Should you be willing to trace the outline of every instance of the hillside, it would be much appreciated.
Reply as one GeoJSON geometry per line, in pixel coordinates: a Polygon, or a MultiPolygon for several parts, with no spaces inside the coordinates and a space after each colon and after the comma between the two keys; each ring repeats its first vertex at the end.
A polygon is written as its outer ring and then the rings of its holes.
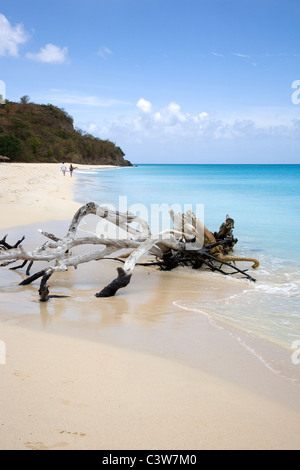
{"type": "Polygon", "coordinates": [[[130,162],[124,159],[125,153],[110,140],[102,140],[84,132],[78,129],[74,129],[72,117],[64,110],[50,104],[42,105],[31,103],[21,99],[20,103],[6,101],[6,103],[0,106],[0,154],[9,157],[11,161],[28,162],[59,162],[63,161],[81,164],[97,164],[123,166],[131,166],[130,162]]]}

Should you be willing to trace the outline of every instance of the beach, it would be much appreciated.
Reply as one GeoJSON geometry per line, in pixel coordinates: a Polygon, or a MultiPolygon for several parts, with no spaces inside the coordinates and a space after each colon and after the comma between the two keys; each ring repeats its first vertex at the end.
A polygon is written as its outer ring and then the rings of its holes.
{"type": "MultiPolygon", "coordinates": [[[[63,177],[60,164],[43,164],[1,163],[0,181],[1,221],[1,228],[24,225],[27,225],[31,223],[52,220],[68,220],[76,211],[81,205],[73,201],[72,196],[73,181],[70,176],[69,172],[63,177]]],[[[91,165],[79,165],[80,169],[89,169],[91,165]]],[[[107,166],[103,166],[99,165],[95,168],[110,168],[107,166]]]]}
{"type": "MultiPolygon", "coordinates": [[[[144,267],[138,268],[130,285],[111,299],[96,299],[94,294],[114,277],[118,265],[105,260],[103,269],[87,265],[69,273],[60,274],[50,283],[54,293],[66,294],[67,298],[52,299],[45,305],[38,301],[38,282],[26,289],[16,286],[24,274],[0,269],[0,339],[5,346],[6,357],[5,364],[0,364],[1,389],[0,402],[0,448],[19,450],[68,450],[77,449],[142,450],[261,449],[300,449],[300,418],[299,385],[277,373],[240,345],[244,342],[251,346],[250,339],[227,325],[213,324],[208,317],[199,315],[193,333],[189,329],[190,312],[172,305],[174,293],[184,302],[192,301],[197,286],[194,274],[164,273],[144,267]]],[[[33,237],[28,243],[33,246],[44,241],[37,232],[37,228],[60,233],[67,230],[69,221],[81,204],[72,198],[77,174],[63,176],[57,164],[0,164],[0,238],[8,233],[8,242],[15,242],[19,236],[33,237]]],[[[212,289],[208,275],[201,285],[203,301],[218,300],[229,294],[234,295],[244,287],[225,279],[212,289]]],[[[271,358],[277,350],[270,347],[268,353],[271,358]]],[[[290,350],[285,357],[288,370],[290,350]]],[[[91,167],[79,165],[83,170],[91,167]]]]}

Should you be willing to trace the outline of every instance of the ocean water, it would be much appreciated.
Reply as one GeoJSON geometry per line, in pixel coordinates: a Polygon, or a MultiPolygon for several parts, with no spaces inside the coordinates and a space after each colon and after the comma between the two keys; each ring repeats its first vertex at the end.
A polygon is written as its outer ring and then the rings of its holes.
{"type": "MultiPolygon", "coordinates": [[[[260,267],[254,271],[248,263],[250,274],[258,280],[254,283],[233,277],[227,281],[237,283],[238,293],[218,300],[204,303],[200,300],[183,301],[175,298],[173,303],[175,307],[196,313],[209,315],[214,320],[224,323],[290,350],[300,345],[300,251],[299,244],[300,222],[300,165],[138,165],[134,167],[108,170],[76,170],[75,199],[84,204],[91,201],[105,205],[110,205],[117,210],[128,210],[148,217],[148,221],[158,227],[157,208],[176,206],[176,208],[198,210],[206,226],[213,232],[217,230],[228,214],[235,220],[234,236],[239,240],[234,250],[234,255],[255,258],[260,261],[260,267]]],[[[221,274],[193,271],[194,275],[199,277],[199,284],[202,276],[222,276],[221,274]]]]}

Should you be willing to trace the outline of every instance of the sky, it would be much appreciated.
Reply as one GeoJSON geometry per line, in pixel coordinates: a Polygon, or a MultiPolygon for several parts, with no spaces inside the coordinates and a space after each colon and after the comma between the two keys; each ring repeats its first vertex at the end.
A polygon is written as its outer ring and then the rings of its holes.
{"type": "Polygon", "coordinates": [[[109,139],[121,147],[127,158],[133,163],[300,163],[300,0],[50,0],[11,0],[0,5],[0,92],[7,100],[20,101],[21,96],[28,95],[31,102],[55,105],[66,110],[74,119],[74,126],[102,139],[109,139]]]}

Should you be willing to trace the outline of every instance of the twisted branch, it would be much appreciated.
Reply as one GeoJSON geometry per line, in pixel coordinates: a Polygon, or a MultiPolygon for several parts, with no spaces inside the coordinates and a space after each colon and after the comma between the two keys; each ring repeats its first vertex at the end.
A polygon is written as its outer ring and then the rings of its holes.
{"type": "Polygon", "coordinates": [[[96,297],[108,297],[116,294],[119,289],[127,286],[130,282],[136,265],[140,264],[160,266],[161,269],[168,270],[173,269],[177,266],[192,266],[195,270],[205,266],[224,275],[239,274],[251,281],[256,281],[246,270],[239,269],[234,263],[238,261],[248,261],[253,263],[253,268],[257,268],[259,263],[256,259],[237,257],[229,255],[237,241],[233,236],[234,221],[228,215],[218,232],[211,233],[190,210],[183,214],[170,211],[170,216],[174,225],[173,229],[153,235],[146,221],[129,212],[123,213],[109,209],[91,202],[83,206],[77,211],[72,220],[65,237],[61,238],[45,231],[39,233],[49,239],[42,245],[31,251],[25,249],[22,244],[24,237],[13,246],[6,242],[7,234],[0,242],[0,261],[4,262],[0,266],[7,266],[21,259],[23,263],[10,269],[14,270],[23,268],[28,264],[26,272],[27,278],[21,282],[22,286],[28,285],[41,278],[39,293],[41,301],[45,302],[50,298],[48,282],[52,275],[60,271],[66,271],[71,267],[77,268],[80,264],[100,260],[123,249],[131,249],[123,266],[117,268],[118,276],[98,293],[96,297]],[[91,214],[106,220],[126,232],[126,238],[121,239],[104,237],[104,234],[82,237],[76,237],[79,226],[84,217],[91,214]],[[34,261],[40,261],[53,264],[30,276],[30,270],[34,261]],[[86,251],[81,254],[73,254],[72,250],[78,247],[87,245],[100,247],[93,251],[86,251]],[[138,263],[139,259],[148,253],[156,256],[156,262],[150,263],[138,263]],[[141,232],[130,225],[134,222],[141,227],[141,232]],[[222,270],[223,264],[230,268],[230,272],[222,270]]]}

